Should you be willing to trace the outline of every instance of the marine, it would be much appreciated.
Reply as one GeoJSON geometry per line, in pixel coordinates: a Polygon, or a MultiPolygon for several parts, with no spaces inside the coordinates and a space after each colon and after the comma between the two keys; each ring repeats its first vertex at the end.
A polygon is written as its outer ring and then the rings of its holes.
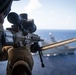
{"type": "Polygon", "coordinates": [[[15,48],[12,46],[2,46],[2,40],[1,36],[4,29],[3,30],[3,25],[5,17],[8,15],[11,9],[11,8],[13,1],[17,1],[15,0],[0,0],[0,61],[8,60],[7,66],[6,71],[7,69],[6,75],[32,75],[32,71],[34,63],[32,56],[30,52],[30,49],[26,47],[23,47],[15,48]]]}

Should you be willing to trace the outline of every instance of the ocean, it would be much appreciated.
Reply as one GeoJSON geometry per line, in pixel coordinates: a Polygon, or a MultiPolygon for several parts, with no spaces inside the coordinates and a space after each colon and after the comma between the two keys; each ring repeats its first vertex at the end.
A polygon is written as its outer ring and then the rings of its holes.
{"type": "MultiPolygon", "coordinates": [[[[34,63],[33,75],[38,75],[36,74],[43,75],[76,75],[76,69],[75,71],[76,67],[76,55],[75,51],[71,50],[68,49],[68,51],[66,47],[66,49],[62,47],[57,47],[59,48],[55,48],[50,50],[43,51],[43,56],[45,52],[45,57],[44,55],[43,59],[45,66],[44,70],[43,68],[40,68],[40,62],[38,60],[40,59],[36,58],[38,56],[34,56],[34,61],[35,65],[34,63]],[[57,53],[59,53],[59,55],[57,55],[51,56],[50,54],[54,53],[52,54],[57,53]],[[71,54],[70,51],[73,51],[74,53],[75,54],[71,54]],[[70,54],[65,54],[67,52],[70,54]]],[[[54,36],[56,41],[64,40],[72,38],[76,38],[76,30],[37,30],[35,33],[37,34],[42,38],[49,42],[50,41],[51,43],[51,40],[49,34],[50,33],[54,36]]],[[[67,44],[71,47],[71,46],[75,47],[76,47],[76,42],[72,42],[74,43],[67,44]]]]}
{"type": "MultiPolygon", "coordinates": [[[[45,67],[43,68],[41,67],[41,63],[39,57],[39,55],[37,55],[33,56],[34,62],[33,70],[32,71],[32,75],[76,75],[76,54],[66,54],[68,55],[64,55],[50,56],[43,56],[43,59],[45,67]]],[[[57,41],[60,40],[64,40],[72,38],[75,38],[76,36],[76,30],[38,30],[34,33],[37,34],[43,39],[46,39],[46,41],[51,42],[51,40],[49,34],[50,33],[54,36],[57,41]]],[[[7,61],[2,61],[4,62],[0,62],[0,75],[6,75],[6,73],[7,61]]],[[[75,47],[76,47],[76,43],[70,43],[72,44],[68,44],[75,47]]]]}
{"type": "MultiPolygon", "coordinates": [[[[51,42],[50,36],[49,33],[51,33],[54,37],[56,41],[60,41],[65,40],[72,38],[76,38],[76,30],[55,30],[43,29],[38,29],[35,33],[39,35],[43,40],[44,38],[47,42],[51,42]]],[[[70,43],[69,45],[76,46],[76,42],[72,42],[74,43],[70,43]]]]}

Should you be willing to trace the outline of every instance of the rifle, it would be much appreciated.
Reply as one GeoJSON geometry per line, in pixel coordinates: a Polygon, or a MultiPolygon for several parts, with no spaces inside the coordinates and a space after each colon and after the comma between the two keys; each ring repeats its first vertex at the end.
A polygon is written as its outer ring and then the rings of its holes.
{"type": "Polygon", "coordinates": [[[13,46],[15,48],[27,46],[29,46],[31,51],[30,52],[36,53],[38,50],[40,58],[42,66],[43,68],[44,66],[42,58],[42,52],[41,48],[39,44],[40,41],[43,41],[43,39],[39,38],[41,37],[36,34],[33,33],[37,30],[36,24],[35,26],[34,21],[33,19],[28,19],[28,15],[26,13],[18,14],[20,15],[16,14],[18,13],[12,12],[8,14],[7,18],[9,22],[13,24],[10,28],[5,28],[7,29],[3,31],[2,38],[3,38],[2,42],[2,46],[13,46]]]}

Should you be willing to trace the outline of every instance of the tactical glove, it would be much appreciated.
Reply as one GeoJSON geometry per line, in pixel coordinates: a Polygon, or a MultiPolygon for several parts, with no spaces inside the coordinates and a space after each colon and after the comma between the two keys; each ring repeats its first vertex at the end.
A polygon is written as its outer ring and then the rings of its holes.
{"type": "Polygon", "coordinates": [[[20,74],[24,75],[23,73],[25,72],[26,74],[25,75],[28,74],[26,75],[31,75],[32,73],[33,64],[34,64],[32,56],[29,49],[26,47],[19,47],[21,48],[17,48],[13,49],[15,48],[10,48],[8,51],[8,58],[7,71],[7,75],[18,75],[16,74],[20,75],[20,74]]]}

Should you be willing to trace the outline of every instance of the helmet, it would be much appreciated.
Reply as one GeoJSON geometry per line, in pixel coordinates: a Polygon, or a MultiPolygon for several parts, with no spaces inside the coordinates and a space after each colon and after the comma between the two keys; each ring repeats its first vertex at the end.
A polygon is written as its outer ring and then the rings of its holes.
{"type": "Polygon", "coordinates": [[[10,7],[13,0],[0,0],[0,13],[1,13],[5,12],[8,8],[9,7],[10,7]]]}
{"type": "Polygon", "coordinates": [[[4,15],[4,17],[6,17],[10,11],[11,9],[11,7],[12,1],[18,1],[20,0],[0,0],[0,13],[3,13],[4,15]]]}

